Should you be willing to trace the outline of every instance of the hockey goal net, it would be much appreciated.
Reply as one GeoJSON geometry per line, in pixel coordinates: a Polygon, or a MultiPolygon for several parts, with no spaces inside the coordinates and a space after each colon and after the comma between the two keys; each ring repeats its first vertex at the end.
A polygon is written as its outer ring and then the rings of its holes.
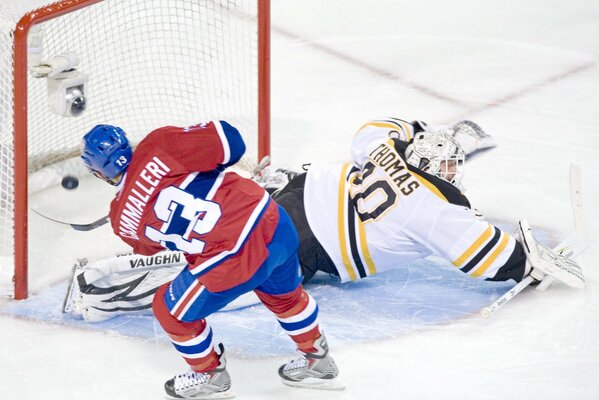
{"type": "Polygon", "coordinates": [[[269,0],[67,0],[52,2],[45,0],[4,1],[0,8],[0,289],[0,295],[12,295],[19,300],[28,296],[28,271],[33,263],[45,262],[29,257],[28,240],[34,233],[28,227],[31,217],[27,196],[60,182],[61,173],[40,174],[46,167],[66,166],[69,175],[86,173],[77,160],[82,136],[97,123],[108,123],[122,127],[134,144],[152,130],[165,125],[186,126],[212,119],[224,119],[236,125],[244,136],[248,150],[244,162],[247,169],[269,152],[269,65],[269,0]],[[60,115],[50,108],[61,108],[60,97],[51,87],[52,78],[33,74],[34,66],[64,54],[78,60],[74,70],[85,81],[80,88],[86,100],[85,109],[78,117],[60,115]]]}

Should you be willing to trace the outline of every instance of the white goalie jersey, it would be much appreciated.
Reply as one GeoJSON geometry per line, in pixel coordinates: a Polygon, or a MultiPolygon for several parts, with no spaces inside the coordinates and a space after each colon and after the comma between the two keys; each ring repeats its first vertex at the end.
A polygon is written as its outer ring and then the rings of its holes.
{"type": "MultiPolygon", "coordinates": [[[[311,229],[334,263],[342,281],[354,280],[408,264],[417,259],[433,254],[441,256],[472,277],[494,278],[500,269],[506,265],[519,246],[513,237],[478,217],[466,201],[466,205],[452,204],[438,179],[407,165],[401,153],[394,147],[398,139],[405,141],[413,137],[416,127],[408,122],[397,119],[374,120],[360,128],[353,140],[351,150],[354,163],[341,165],[311,165],[307,173],[304,197],[306,215],[311,229]]],[[[524,272],[524,264],[518,268],[519,280],[524,272]]]]}

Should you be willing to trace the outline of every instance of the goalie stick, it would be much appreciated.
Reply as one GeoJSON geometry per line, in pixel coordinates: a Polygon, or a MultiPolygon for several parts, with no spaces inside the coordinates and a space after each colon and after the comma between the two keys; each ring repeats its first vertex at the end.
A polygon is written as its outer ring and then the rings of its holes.
{"type": "MultiPolygon", "coordinates": [[[[586,225],[584,219],[584,214],[582,196],[581,169],[577,164],[571,163],[569,173],[569,185],[571,205],[575,229],[573,233],[556,246],[553,250],[559,254],[569,258],[574,258],[584,251],[588,245],[586,234],[586,225]]],[[[480,311],[483,317],[487,318],[515,296],[535,281],[531,276],[527,276],[520,282],[490,305],[484,308],[480,311]]],[[[543,291],[550,285],[552,281],[551,277],[546,277],[550,280],[546,284],[540,283],[538,289],[543,291]]]]}

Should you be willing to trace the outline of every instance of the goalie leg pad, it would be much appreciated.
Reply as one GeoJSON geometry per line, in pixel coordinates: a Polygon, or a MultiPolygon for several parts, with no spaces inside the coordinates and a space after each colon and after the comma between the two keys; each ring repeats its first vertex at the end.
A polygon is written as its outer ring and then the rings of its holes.
{"type": "Polygon", "coordinates": [[[151,305],[154,294],[159,286],[173,279],[180,272],[184,257],[175,257],[170,253],[163,254],[148,257],[135,255],[119,257],[112,257],[91,263],[84,259],[80,259],[74,268],[69,288],[67,292],[63,306],[63,312],[81,315],[86,322],[99,322],[121,314],[151,314],[151,305]],[[147,268],[143,265],[152,265],[147,268]]]}

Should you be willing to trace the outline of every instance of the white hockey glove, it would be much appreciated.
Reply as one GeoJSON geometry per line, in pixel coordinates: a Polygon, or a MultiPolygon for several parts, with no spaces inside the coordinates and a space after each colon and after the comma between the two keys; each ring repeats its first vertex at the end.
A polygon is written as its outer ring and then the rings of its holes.
{"type": "Polygon", "coordinates": [[[575,261],[555,252],[541,243],[533,236],[531,228],[526,220],[519,221],[519,228],[520,238],[527,257],[525,275],[529,275],[536,280],[540,282],[538,289],[543,290],[547,288],[554,280],[560,281],[571,287],[579,288],[583,288],[585,284],[585,278],[582,269],[575,261]]]}
{"type": "Polygon", "coordinates": [[[496,147],[496,144],[490,135],[489,135],[478,125],[471,121],[464,120],[458,122],[451,128],[453,131],[453,136],[460,144],[465,153],[467,158],[474,155],[476,153],[496,147]]]}
{"type": "Polygon", "coordinates": [[[294,178],[300,174],[300,172],[279,168],[275,169],[270,166],[266,166],[268,167],[263,168],[260,175],[254,180],[272,195],[275,192],[283,188],[294,178]]]}

